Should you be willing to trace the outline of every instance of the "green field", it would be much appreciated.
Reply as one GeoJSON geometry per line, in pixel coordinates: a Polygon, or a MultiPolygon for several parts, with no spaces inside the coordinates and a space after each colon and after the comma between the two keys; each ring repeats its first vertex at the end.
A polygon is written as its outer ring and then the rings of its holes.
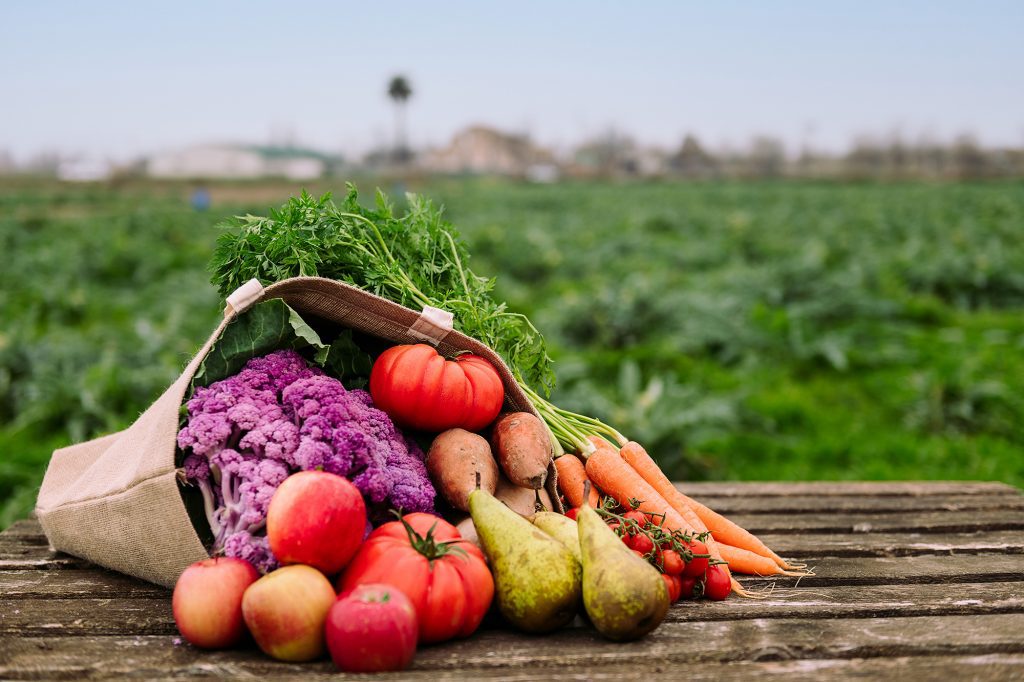
{"type": "MultiPolygon", "coordinates": [[[[482,181],[451,181],[412,186],[442,203],[474,253],[473,270],[498,277],[498,294],[529,315],[549,339],[559,379],[556,403],[608,420],[650,449],[675,477],[764,480],[839,479],[994,479],[1024,485],[1024,183],[858,185],[787,183],[525,185],[482,181]]],[[[0,242],[6,261],[0,276],[0,528],[28,512],[52,448],[126,426],[170,382],[217,321],[221,306],[205,271],[220,218],[242,212],[261,213],[300,188],[276,184],[215,186],[213,210],[203,213],[189,208],[187,186],[134,184],[113,187],[11,180],[0,186],[0,242]]]]}

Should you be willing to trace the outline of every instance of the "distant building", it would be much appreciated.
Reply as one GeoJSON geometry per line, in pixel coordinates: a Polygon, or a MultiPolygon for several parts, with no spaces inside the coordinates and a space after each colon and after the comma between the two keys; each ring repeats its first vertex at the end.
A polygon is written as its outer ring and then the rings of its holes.
{"type": "Polygon", "coordinates": [[[191,179],[196,178],[223,179],[241,179],[265,177],[282,177],[292,180],[305,180],[316,179],[328,173],[334,158],[317,151],[295,147],[279,147],[248,145],[202,145],[154,155],[147,161],[147,175],[157,178],[191,179]]]}
{"type": "Polygon", "coordinates": [[[666,168],[666,153],[655,147],[641,147],[631,137],[619,134],[612,130],[588,141],[579,146],[573,151],[571,164],[568,169],[569,173],[577,177],[627,177],[631,176],[650,177],[664,175],[666,168]]]}
{"type": "Polygon", "coordinates": [[[63,158],[58,161],[56,169],[56,175],[59,180],[78,182],[93,182],[107,180],[113,175],[114,167],[109,161],[93,157],[82,156],[63,158]]]}
{"type": "Polygon", "coordinates": [[[558,172],[553,155],[549,150],[533,145],[528,136],[506,133],[486,126],[472,126],[456,134],[447,147],[426,152],[420,159],[419,166],[428,172],[450,174],[479,174],[539,178],[547,181],[558,172]]]}
{"type": "Polygon", "coordinates": [[[16,170],[16,166],[13,158],[10,153],[5,150],[0,150],[0,175],[4,175],[13,174],[16,170]]]}
{"type": "Polygon", "coordinates": [[[671,172],[687,178],[711,178],[719,173],[718,164],[715,158],[704,149],[695,136],[691,135],[686,135],[678,151],[668,158],[668,166],[671,172]]]}

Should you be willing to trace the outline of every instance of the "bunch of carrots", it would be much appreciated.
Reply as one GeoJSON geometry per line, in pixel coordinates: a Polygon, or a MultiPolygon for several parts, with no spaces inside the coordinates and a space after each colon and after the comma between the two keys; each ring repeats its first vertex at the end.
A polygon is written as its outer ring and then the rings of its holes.
{"type": "Polygon", "coordinates": [[[664,519],[662,525],[669,532],[678,530],[691,534],[709,533],[706,545],[711,556],[727,564],[733,592],[741,596],[752,596],[732,576],[732,572],[761,576],[796,576],[809,575],[805,565],[787,562],[751,533],[697,501],[685,495],[677,489],[640,444],[630,440],[618,449],[602,437],[590,436],[594,451],[582,457],[568,453],[555,458],[559,488],[571,506],[578,507],[585,503],[596,508],[602,495],[610,496],[629,509],[631,499],[641,501],[639,510],[664,519]],[[590,481],[588,497],[584,499],[585,484],[590,481]]]}

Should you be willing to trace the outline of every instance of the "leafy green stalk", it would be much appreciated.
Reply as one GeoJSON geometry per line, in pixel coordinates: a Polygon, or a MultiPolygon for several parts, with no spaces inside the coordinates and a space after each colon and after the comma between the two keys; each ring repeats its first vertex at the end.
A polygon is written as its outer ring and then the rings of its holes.
{"type": "Polygon", "coordinates": [[[543,337],[526,316],[509,311],[505,303],[493,299],[494,280],[478,276],[468,268],[469,253],[452,227],[442,219],[441,211],[426,199],[408,194],[409,209],[399,216],[380,191],[373,209],[360,206],[356,189],[349,184],[348,193],[339,207],[326,195],[317,199],[304,192],[266,217],[246,215],[229,222],[219,239],[210,266],[213,282],[224,296],[253,277],[265,284],[296,276],[318,276],[343,281],[408,307],[419,308],[428,305],[452,312],[456,329],[487,344],[505,360],[520,386],[549,426],[557,445],[571,451],[590,452],[593,448],[586,437],[597,434],[624,443],[623,436],[600,421],[560,409],[546,400],[556,382],[543,337]]]}

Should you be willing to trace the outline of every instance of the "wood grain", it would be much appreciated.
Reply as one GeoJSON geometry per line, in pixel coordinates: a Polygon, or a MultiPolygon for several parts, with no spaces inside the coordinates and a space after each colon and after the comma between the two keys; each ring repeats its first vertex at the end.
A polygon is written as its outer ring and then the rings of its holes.
{"type": "MultiPolygon", "coordinates": [[[[1024,494],[999,483],[908,482],[904,483],[716,483],[679,486],[755,532],[783,555],[800,558],[815,567],[816,575],[798,579],[741,578],[749,590],[762,591],[763,599],[674,604],[665,623],[642,641],[624,644],[607,643],[583,620],[547,637],[524,637],[491,618],[473,638],[420,649],[411,671],[374,679],[590,680],[681,679],[696,680],[765,679],[808,680],[831,679],[1024,679],[1024,494]]],[[[96,679],[115,676],[165,680],[191,676],[326,679],[367,679],[338,674],[327,661],[298,665],[274,662],[252,648],[221,652],[202,651],[178,642],[167,591],[50,550],[36,521],[24,519],[0,533],[0,679],[96,679]]]]}

